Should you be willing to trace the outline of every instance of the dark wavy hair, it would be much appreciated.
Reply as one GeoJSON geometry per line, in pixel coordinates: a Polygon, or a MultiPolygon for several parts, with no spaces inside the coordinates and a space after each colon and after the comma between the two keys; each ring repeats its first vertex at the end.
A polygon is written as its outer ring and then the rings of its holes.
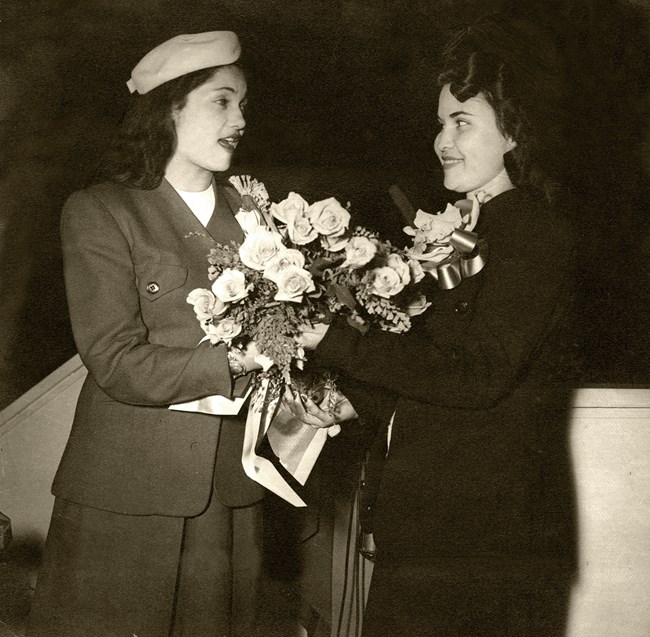
{"type": "Polygon", "coordinates": [[[93,182],[106,181],[114,181],[130,187],[145,189],[153,189],[159,186],[163,178],[166,166],[176,148],[177,141],[175,127],[172,117],[173,109],[183,107],[190,92],[208,81],[221,66],[215,66],[189,73],[164,83],[143,95],[133,93],[116,135],[101,159],[93,178],[93,182]]]}
{"type": "Polygon", "coordinates": [[[439,87],[449,83],[451,92],[460,102],[481,94],[494,110],[498,127],[503,135],[516,141],[516,147],[504,156],[507,173],[514,185],[537,190],[551,200],[557,193],[563,183],[562,150],[566,128],[566,114],[561,102],[565,94],[563,76],[554,42],[530,23],[500,14],[492,14],[480,19],[454,36],[444,50],[442,70],[438,78],[439,87]]]}

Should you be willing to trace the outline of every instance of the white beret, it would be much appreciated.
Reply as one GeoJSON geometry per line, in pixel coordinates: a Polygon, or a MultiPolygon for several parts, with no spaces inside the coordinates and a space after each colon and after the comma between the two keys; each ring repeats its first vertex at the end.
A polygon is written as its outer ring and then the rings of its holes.
{"type": "Polygon", "coordinates": [[[235,33],[228,31],[213,31],[204,33],[179,35],[164,42],[145,55],[134,68],[127,85],[131,93],[136,91],[141,95],[168,81],[194,71],[215,66],[231,64],[239,58],[241,51],[240,43],[235,33]]]}

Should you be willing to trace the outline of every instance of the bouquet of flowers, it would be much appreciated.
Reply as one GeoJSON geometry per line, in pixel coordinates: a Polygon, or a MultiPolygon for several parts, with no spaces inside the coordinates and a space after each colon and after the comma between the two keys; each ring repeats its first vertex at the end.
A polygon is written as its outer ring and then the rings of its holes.
{"type": "Polygon", "coordinates": [[[353,325],[364,331],[374,324],[385,330],[404,332],[411,328],[411,317],[424,312],[429,304],[418,285],[425,275],[417,253],[398,248],[363,227],[350,228],[350,205],[342,206],[334,197],[310,204],[299,194],[292,192],[280,203],[271,203],[263,184],[247,176],[230,178],[242,197],[243,205],[237,216],[245,232],[243,244],[215,245],[208,256],[211,289],[193,289],[187,300],[193,307],[207,338],[213,343],[224,342],[234,347],[252,339],[262,356],[262,366],[286,382],[291,382],[292,372],[302,367],[306,357],[297,339],[304,324],[317,321],[328,322],[333,314],[345,314],[353,325]]]}

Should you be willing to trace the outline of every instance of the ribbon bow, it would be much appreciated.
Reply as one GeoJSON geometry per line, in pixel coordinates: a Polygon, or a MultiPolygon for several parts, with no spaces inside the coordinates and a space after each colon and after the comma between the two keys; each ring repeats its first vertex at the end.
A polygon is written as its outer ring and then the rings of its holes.
{"type": "Polygon", "coordinates": [[[437,280],[440,288],[447,290],[457,287],[463,279],[473,276],[482,270],[486,263],[487,257],[487,243],[483,240],[478,238],[478,234],[472,231],[477,222],[481,204],[491,197],[482,190],[475,194],[475,201],[465,200],[458,201],[453,205],[460,210],[467,229],[458,229],[453,231],[446,243],[453,248],[453,252],[437,264],[423,267],[437,280]]]}
{"type": "Polygon", "coordinates": [[[485,240],[479,240],[477,233],[464,230],[455,230],[450,237],[449,244],[455,249],[452,254],[432,269],[428,270],[437,281],[440,288],[447,290],[457,287],[463,279],[473,276],[482,270],[486,263],[487,255],[487,245],[485,240]]]}

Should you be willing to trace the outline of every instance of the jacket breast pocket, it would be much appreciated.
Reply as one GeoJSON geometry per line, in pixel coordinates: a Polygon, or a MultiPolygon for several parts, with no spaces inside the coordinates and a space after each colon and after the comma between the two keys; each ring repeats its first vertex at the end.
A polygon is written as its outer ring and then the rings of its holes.
{"type": "Polygon", "coordinates": [[[141,296],[146,299],[152,302],[157,300],[163,297],[170,292],[182,286],[186,282],[188,275],[188,269],[179,265],[155,263],[145,263],[135,266],[136,279],[136,283],[141,296]]]}
{"type": "Polygon", "coordinates": [[[156,313],[161,311],[161,306],[176,305],[184,306],[186,293],[183,287],[188,277],[188,271],[186,267],[180,265],[151,262],[135,265],[136,284],[141,300],[140,305],[144,322],[151,329],[156,321],[156,313]]]}

